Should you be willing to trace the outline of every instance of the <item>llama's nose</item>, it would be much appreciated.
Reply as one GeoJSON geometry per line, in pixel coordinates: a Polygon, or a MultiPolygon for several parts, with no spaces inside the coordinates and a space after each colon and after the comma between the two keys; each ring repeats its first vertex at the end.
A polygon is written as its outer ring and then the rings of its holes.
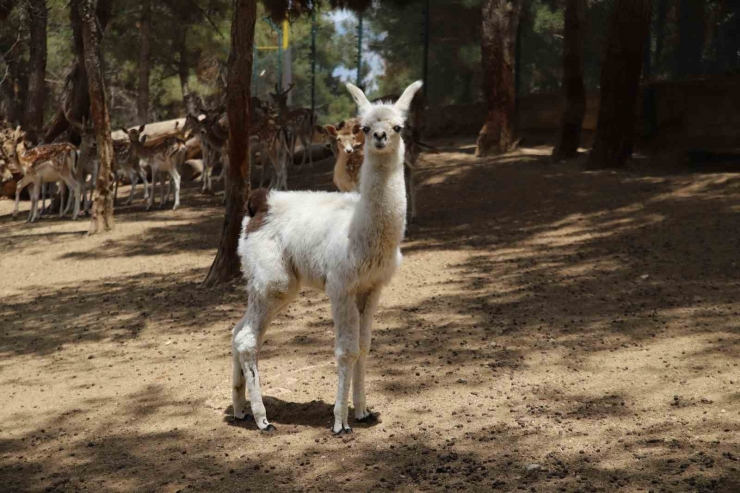
{"type": "Polygon", "coordinates": [[[374,136],[376,140],[382,140],[386,138],[386,132],[384,131],[380,132],[374,132],[374,136]]]}

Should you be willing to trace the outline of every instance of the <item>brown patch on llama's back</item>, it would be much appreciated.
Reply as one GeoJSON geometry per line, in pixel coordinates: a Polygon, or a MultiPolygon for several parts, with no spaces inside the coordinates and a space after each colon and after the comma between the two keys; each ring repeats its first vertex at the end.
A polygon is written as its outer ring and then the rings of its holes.
{"type": "Polygon", "coordinates": [[[267,214],[269,210],[268,198],[268,189],[260,188],[251,193],[247,201],[247,213],[251,218],[245,229],[245,236],[260,229],[265,223],[267,214]]]}

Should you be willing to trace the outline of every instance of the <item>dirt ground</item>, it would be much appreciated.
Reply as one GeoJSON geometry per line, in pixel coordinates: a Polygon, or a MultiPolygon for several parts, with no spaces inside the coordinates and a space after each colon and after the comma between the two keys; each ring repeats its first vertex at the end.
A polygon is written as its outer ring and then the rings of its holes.
{"type": "MultiPolygon", "coordinates": [[[[220,196],[201,196],[197,183],[187,184],[179,211],[146,212],[141,200],[117,210],[115,232],[86,238],[87,222],[49,218],[32,225],[10,220],[11,201],[0,204],[0,491],[184,492],[281,491],[589,491],[740,492],[740,259],[740,174],[666,171],[637,159],[638,172],[583,172],[582,163],[548,164],[546,148],[526,148],[512,156],[476,160],[471,141],[444,142],[440,155],[425,154],[418,170],[419,217],[406,236],[404,264],[380,300],[368,370],[368,401],[384,422],[339,439],[329,433],[336,382],[332,322],[325,295],[307,291],[270,327],[261,360],[266,407],[278,433],[262,435],[253,423],[230,419],[230,331],[245,309],[243,282],[210,291],[199,287],[214,256],[222,217],[220,196]]],[[[292,177],[291,187],[331,189],[330,162],[292,177]]]]}

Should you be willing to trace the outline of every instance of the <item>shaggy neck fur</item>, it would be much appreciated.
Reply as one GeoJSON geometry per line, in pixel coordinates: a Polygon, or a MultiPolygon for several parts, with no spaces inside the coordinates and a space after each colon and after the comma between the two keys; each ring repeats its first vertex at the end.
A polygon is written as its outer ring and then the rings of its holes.
{"type": "Polygon", "coordinates": [[[406,202],[403,168],[404,144],[400,139],[392,152],[380,154],[373,152],[369,138],[365,145],[365,160],[361,169],[360,189],[361,199],[356,208],[350,228],[350,237],[356,245],[361,246],[365,255],[385,257],[393,254],[403,238],[405,228],[406,202]]]}

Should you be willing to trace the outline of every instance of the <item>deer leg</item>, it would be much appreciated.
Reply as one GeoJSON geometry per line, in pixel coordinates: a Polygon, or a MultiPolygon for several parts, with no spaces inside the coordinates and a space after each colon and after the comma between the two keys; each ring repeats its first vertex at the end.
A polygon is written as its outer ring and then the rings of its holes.
{"type": "Polygon", "coordinates": [[[39,192],[38,188],[35,183],[30,189],[30,196],[31,204],[28,215],[26,221],[28,223],[32,223],[34,220],[35,212],[38,205],[38,196],[39,192]]]}
{"type": "Polygon", "coordinates": [[[15,219],[17,216],[18,212],[20,195],[23,189],[33,182],[32,178],[29,176],[24,176],[18,183],[16,187],[16,194],[15,199],[14,210],[12,216],[15,219]]]}
{"type": "MultiPolygon", "coordinates": [[[[181,179],[180,175],[177,170],[173,167],[170,173],[170,183],[174,182],[175,193],[175,200],[173,210],[177,210],[180,205],[180,183],[181,179]]],[[[169,198],[169,186],[168,188],[168,200],[169,198]]]]}
{"type": "Polygon", "coordinates": [[[60,183],[59,188],[60,197],[59,218],[63,218],[65,214],[65,197],[67,188],[65,184],[64,183],[60,183]]]}
{"type": "Polygon", "coordinates": [[[139,165],[138,168],[137,172],[142,181],[142,182],[144,189],[144,199],[146,200],[149,196],[149,186],[147,178],[147,175],[143,168],[142,169],[139,165]]]}
{"type": "Polygon", "coordinates": [[[152,177],[151,192],[148,199],[148,203],[146,209],[149,210],[152,208],[154,200],[156,193],[156,187],[158,175],[157,174],[157,170],[154,168],[152,168],[152,177]]]}
{"type": "Polygon", "coordinates": [[[41,214],[42,216],[45,212],[46,192],[47,194],[48,188],[48,184],[45,183],[41,185],[41,214]]]}

